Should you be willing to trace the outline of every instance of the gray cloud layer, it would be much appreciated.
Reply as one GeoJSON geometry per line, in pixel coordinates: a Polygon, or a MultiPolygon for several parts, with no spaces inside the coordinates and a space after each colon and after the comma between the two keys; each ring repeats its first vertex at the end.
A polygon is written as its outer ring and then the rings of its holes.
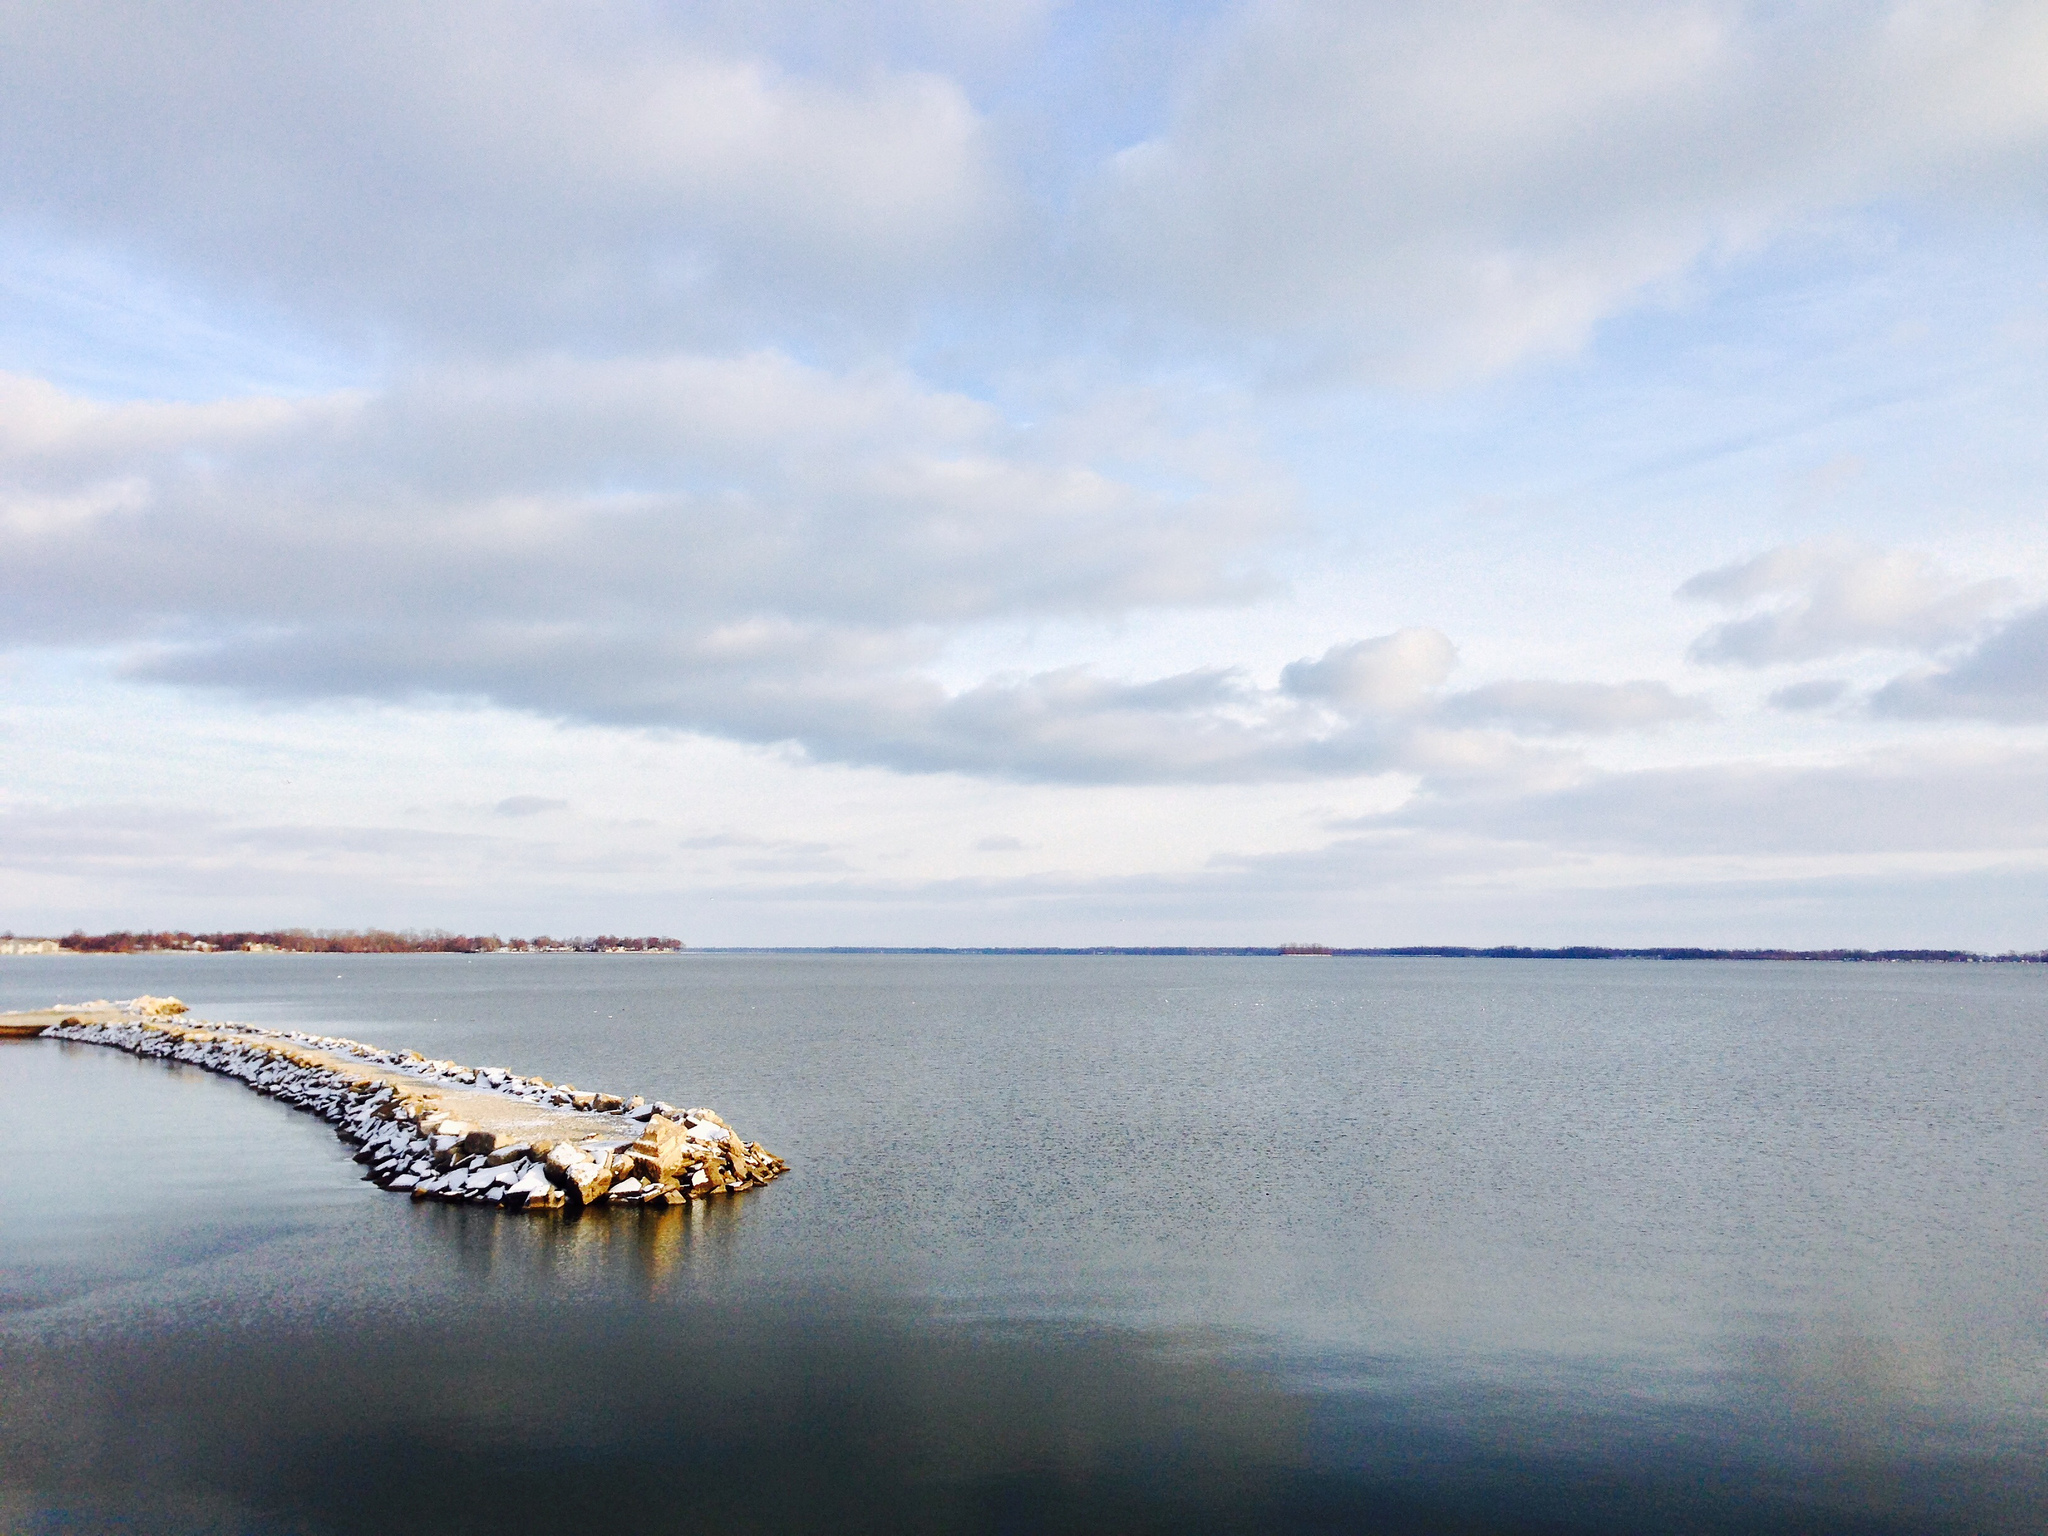
{"type": "Polygon", "coordinates": [[[350,329],[388,327],[469,347],[729,341],[770,311],[821,320],[859,310],[902,318],[914,297],[995,231],[1002,193],[987,159],[980,117],[951,79],[881,66],[844,81],[790,73],[681,18],[630,6],[481,5],[166,8],[90,1],[61,11],[10,5],[0,48],[0,212],[194,274],[245,301],[254,296],[350,329]]]}
{"type": "Polygon", "coordinates": [[[1678,721],[1707,718],[1712,712],[1703,700],[1678,694],[1665,683],[1641,680],[1618,684],[1507,679],[1455,695],[1444,701],[1443,717],[1456,723],[1495,724],[1531,732],[1566,734],[1600,734],[1650,728],[1678,721]]]}
{"type": "Polygon", "coordinates": [[[1840,541],[1786,545],[1742,562],[1695,576],[1680,588],[1679,596],[1732,608],[1769,606],[1709,629],[1693,644],[1693,658],[1707,663],[1759,666],[1819,659],[1870,649],[1936,650],[1972,635],[1992,611],[2010,601],[2017,590],[2009,580],[1958,582],[1923,554],[1869,549],[1840,541]]]}
{"type": "Polygon", "coordinates": [[[846,868],[824,846],[735,837],[693,839],[740,855],[716,880],[613,845],[595,857],[520,835],[534,823],[494,820],[489,834],[242,821],[154,804],[69,811],[0,810],[5,865],[35,888],[56,932],[114,909],[144,913],[199,903],[195,924],[248,922],[246,903],[303,913],[310,923],[344,926],[395,904],[428,920],[459,900],[474,930],[552,928],[569,902],[585,931],[630,928],[653,900],[696,942],[904,943],[906,919],[920,943],[1098,943],[1104,934],[1171,932],[1173,942],[1277,942],[1290,935],[1385,942],[1868,944],[2039,947],[2038,914],[2048,890],[2048,819],[2039,798],[2048,763],[2018,758],[1950,773],[1948,764],[1826,770],[1808,785],[1800,773],[1733,766],[1725,778],[1616,775],[1602,787],[1531,801],[1561,807],[1543,830],[1564,836],[1550,847],[1504,811],[1497,826],[1442,824],[1410,811],[1310,850],[1217,860],[1201,872],[1093,877],[1054,873],[910,882],[846,868]],[[1954,802],[1934,827],[1876,820],[1915,800],[1954,802]],[[1684,797],[1703,792],[1714,816],[1707,833],[1686,827],[1684,797]],[[1895,837],[1866,849],[1855,830],[1871,823],[1895,827],[1895,837]],[[223,872],[214,896],[192,889],[194,867],[223,872]],[[1782,857],[1775,867],[1733,862],[1729,853],[1782,857]],[[1605,828],[1616,808],[1632,818],[1617,836],[1605,828]],[[1952,835],[1964,858],[1932,842],[1952,835]],[[2011,823],[1994,797],[2011,794],[2011,823]]]}
{"type": "Polygon", "coordinates": [[[464,697],[577,721],[696,730],[750,742],[790,742],[822,760],[1072,782],[1243,781],[1411,769],[1465,772],[1515,755],[1458,727],[1581,733],[1651,726],[1695,711],[1661,685],[1519,682],[1444,696],[1456,651],[1427,628],[1344,644],[1285,668],[1280,688],[1260,688],[1230,666],[1127,681],[1073,667],[948,690],[929,675],[942,636],[979,623],[1234,601],[1262,590],[1258,559],[1284,518],[1259,484],[1168,494],[1054,452],[969,399],[919,389],[896,375],[832,375],[766,356],[436,371],[389,392],[192,406],[92,404],[28,380],[0,381],[0,521],[11,555],[0,576],[0,632],[18,643],[113,645],[134,676],[282,699],[464,697]]]}
{"type": "Polygon", "coordinates": [[[2020,613],[1948,665],[1894,679],[1875,695],[1871,705],[1881,714],[1922,718],[1967,717],[2014,724],[2048,721],[2048,607],[2036,607],[2020,613]]]}
{"type": "MultiPolygon", "coordinates": [[[[1972,718],[2015,725],[2048,721],[2048,608],[2037,606],[1996,618],[2019,591],[2012,580],[1959,581],[1922,554],[1871,549],[1844,542],[1812,542],[1776,548],[1748,560],[1699,574],[1680,586],[1680,597],[1752,611],[1705,631],[1692,646],[1692,659],[1710,664],[1762,667],[1878,651],[1909,651],[1940,659],[1893,679],[1866,699],[1875,715],[1906,719],[1972,718]]],[[[1844,699],[1850,689],[1844,679],[1824,678],[1787,685],[1769,696],[1772,706],[1791,711],[1821,710],[1844,699]]]]}
{"type": "MultiPolygon", "coordinates": [[[[365,336],[400,336],[446,350],[672,348],[901,335],[935,301],[1009,315],[1028,305],[1065,344],[1086,343],[1104,310],[1155,340],[1189,331],[1201,346],[1370,373],[1485,371],[1579,342],[1590,327],[1713,251],[1745,247],[1836,207],[1930,191],[1988,201],[2032,196],[2048,136],[2048,21],[2032,3],[1747,6],[1583,0],[1426,5],[1283,0],[1225,8],[1172,90],[1164,122],[1124,123],[1125,80],[1103,70],[1065,134],[1085,148],[1048,160],[1044,127],[990,104],[1033,97],[1032,49],[979,50],[980,103],[954,72],[902,64],[844,39],[902,32],[890,7],[851,25],[827,6],[778,6],[747,28],[716,7],[493,5],[158,6],[87,1],[0,8],[0,221],[125,255],[211,289],[365,336]]],[[[1030,22],[996,7],[954,25],[1013,37],[1030,22]]]]}
{"type": "Polygon", "coordinates": [[[1953,852],[2015,854],[2048,849],[2048,755],[2024,751],[1971,760],[1927,756],[1816,767],[1747,762],[1595,775],[1563,788],[1450,806],[1419,805],[1385,821],[1549,850],[1583,849],[1668,856],[1847,855],[1953,852]]]}
{"type": "Polygon", "coordinates": [[[1101,219],[1127,278],[1157,292],[1197,325],[1309,361],[1392,371],[1486,371],[1530,353],[1574,347],[1593,324],[1709,251],[1742,246],[1822,209],[1935,187],[2026,198],[2048,135],[2048,105],[2037,85],[2048,62],[2048,20],[2037,5],[1644,4],[1621,0],[1503,6],[1474,0],[1432,4],[1280,2],[1247,7],[1183,90],[1172,124],[1112,162],[1101,219]]]}

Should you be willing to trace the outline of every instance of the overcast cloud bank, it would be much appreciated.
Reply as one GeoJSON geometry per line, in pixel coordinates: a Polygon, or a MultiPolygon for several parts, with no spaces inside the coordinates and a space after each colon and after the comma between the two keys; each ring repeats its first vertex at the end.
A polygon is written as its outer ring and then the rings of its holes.
{"type": "Polygon", "coordinates": [[[768,355],[428,374],[394,391],[194,406],[100,405],[23,378],[0,379],[0,473],[9,485],[0,631],[25,644],[64,639],[91,603],[96,645],[117,648],[130,677],[226,688],[269,699],[469,699],[592,724],[698,730],[756,743],[792,743],[819,760],[1071,782],[1224,781],[1359,774],[1500,756],[1499,745],[1450,739],[1469,726],[1545,735],[1641,729],[1705,713],[1662,683],[1508,681],[1444,695],[1457,655],[1450,639],[1428,628],[1342,643],[1284,666],[1278,688],[1261,688],[1231,665],[1133,681],[1072,667],[949,690],[924,672],[946,629],[988,622],[1244,602],[1277,586],[1260,563],[1288,519],[1267,489],[1217,484],[1174,495],[1148,486],[1177,469],[1170,457],[1124,477],[1071,457],[1046,457],[1029,435],[969,398],[921,389],[898,375],[836,377],[768,355]]]}

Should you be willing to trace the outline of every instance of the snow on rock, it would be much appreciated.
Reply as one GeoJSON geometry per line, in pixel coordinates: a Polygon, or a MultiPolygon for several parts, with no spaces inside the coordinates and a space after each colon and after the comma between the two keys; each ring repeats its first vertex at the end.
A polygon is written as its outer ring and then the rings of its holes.
{"type": "Polygon", "coordinates": [[[86,1003],[43,1035],[203,1067],[330,1120],[378,1186],[419,1199],[437,1199],[532,1211],[611,1204],[672,1205],[762,1184],[786,1171],[787,1164],[755,1143],[746,1143],[714,1112],[573,1089],[498,1067],[478,1069],[336,1037],[196,1020],[178,999],[143,996],[122,1004],[86,1003]]]}

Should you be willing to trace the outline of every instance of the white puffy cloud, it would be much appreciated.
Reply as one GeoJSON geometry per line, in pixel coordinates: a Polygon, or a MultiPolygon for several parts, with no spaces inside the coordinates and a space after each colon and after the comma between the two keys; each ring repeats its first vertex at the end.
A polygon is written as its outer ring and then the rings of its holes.
{"type": "Polygon", "coordinates": [[[1924,554],[1870,549],[1843,541],[1815,541],[1782,546],[1741,562],[1699,574],[1680,586],[1679,596],[1736,609],[1758,609],[1710,628],[1693,643],[1692,657],[1700,662],[1758,667],[1878,649],[1935,650],[1966,638],[2017,590],[2007,580],[1959,581],[1924,554]]]}
{"type": "Polygon", "coordinates": [[[1124,150],[1106,170],[1097,205],[1122,296],[1136,314],[1171,317],[1281,363],[1392,374],[1488,372],[1532,354],[1575,348],[1594,324],[1710,254],[1748,249],[1827,210],[1926,192],[2032,198],[2048,143],[2048,13],[2028,0],[1968,5],[1926,0],[1855,6],[1819,0],[1760,8],[1730,0],[1536,0],[1532,3],[1265,0],[1222,27],[1163,130],[1124,150]]]}

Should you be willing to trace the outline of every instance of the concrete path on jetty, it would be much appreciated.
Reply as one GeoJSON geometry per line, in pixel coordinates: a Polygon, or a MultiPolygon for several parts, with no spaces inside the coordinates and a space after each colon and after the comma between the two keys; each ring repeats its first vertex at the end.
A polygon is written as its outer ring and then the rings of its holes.
{"type": "Polygon", "coordinates": [[[529,1211],[596,1205],[669,1205],[745,1189],[778,1176],[788,1165],[756,1143],[746,1143],[714,1112],[577,1089],[497,1068],[475,1068],[337,1037],[198,1020],[175,998],[142,997],[0,1015],[0,1039],[38,1037],[107,1046],[216,1071],[331,1121],[379,1186],[420,1199],[442,1199],[529,1211]]]}

